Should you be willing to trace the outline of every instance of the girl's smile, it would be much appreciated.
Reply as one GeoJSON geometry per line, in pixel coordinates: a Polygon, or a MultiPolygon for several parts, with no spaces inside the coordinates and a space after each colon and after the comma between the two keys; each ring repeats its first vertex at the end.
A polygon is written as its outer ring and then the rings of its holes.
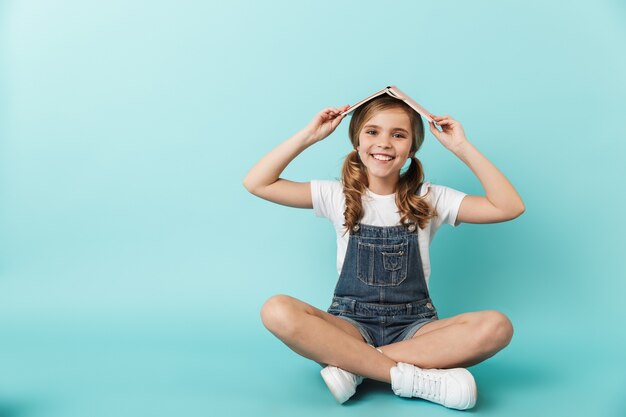
{"type": "Polygon", "coordinates": [[[376,153],[378,154],[371,154],[371,156],[379,162],[384,163],[390,162],[392,160],[396,158],[390,155],[381,153],[376,153]]]}

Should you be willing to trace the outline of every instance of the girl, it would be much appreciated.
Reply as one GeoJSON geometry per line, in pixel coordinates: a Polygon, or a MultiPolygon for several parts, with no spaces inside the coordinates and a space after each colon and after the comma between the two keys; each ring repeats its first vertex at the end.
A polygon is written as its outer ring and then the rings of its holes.
{"type": "Polygon", "coordinates": [[[477,391],[474,379],[466,368],[481,362],[503,349],[511,341],[513,330],[510,320],[498,311],[477,311],[440,319],[427,290],[430,271],[428,247],[438,227],[445,223],[456,226],[462,223],[494,223],[514,219],[525,211],[523,201],[505,176],[468,141],[460,123],[449,116],[434,116],[434,122],[429,122],[430,131],[442,145],[463,161],[476,175],[485,189],[487,196],[467,195],[451,188],[425,182],[421,162],[414,156],[424,141],[424,126],[421,116],[405,103],[388,95],[381,95],[355,110],[349,125],[349,136],[354,149],[344,160],[341,182],[314,180],[305,184],[278,178],[287,165],[305,149],[330,135],[340,123],[348,106],[324,109],[302,130],[267,154],[247,174],[243,185],[254,195],[279,204],[301,208],[313,208],[316,215],[333,221],[337,234],[337,262],[339,277],[330,306],[326,312],[288,295],[273,295],[262,307],[261,316],[264,326],[295,352],[320,364],[324,381],[337,401],[343,404],[365,377],[389,383],[395,395],[422,398],[451,408],[466,409],[475,406],[477,391]],[[411,159],[409,169],[400,173],[407,159],[411,159]]]}

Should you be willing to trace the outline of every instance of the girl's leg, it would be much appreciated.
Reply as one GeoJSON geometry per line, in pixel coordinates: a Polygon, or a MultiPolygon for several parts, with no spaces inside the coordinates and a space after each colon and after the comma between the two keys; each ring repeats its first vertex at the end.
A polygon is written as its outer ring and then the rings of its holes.
{"type": "Polygon", "coordinates": [[[384,382],[390,383],[390,369],[396,366],[396,362],[378,351],[367,344],[356,327],[344,320],[287,295],[276,295],[267,300],[261,310],[261,317],[265,327],[295,352],[320,364],[326,364],[335,366],[358,375],[384,382]]]}
{"type": "Polygon", "coordinates": [[[442,319],[431,322],[421,327],[411,339],[379,347],[385,355],[394,361],[412,364],[422,368],[438,368],[443,369],[472,366],[492,356],[509,344],[513,333],[513,328],[509,319],[499,311],[490,310],[460,314],[450,318],[442,319]]]}

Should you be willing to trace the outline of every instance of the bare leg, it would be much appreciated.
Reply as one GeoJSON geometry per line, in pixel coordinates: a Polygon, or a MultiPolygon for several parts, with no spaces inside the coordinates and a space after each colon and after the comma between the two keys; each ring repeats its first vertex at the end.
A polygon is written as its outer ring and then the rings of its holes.
{"type": "Polygon", "coordinates": [[[328,364],[362,376],[384,382],[391,383],[390,369],[396,365],[395,361],[389,358],[367,344],[355,327],[346,321],[289,296],[283,295],[278,295],[270,298],[262,307],[261,316],[265,327],[295,352],[320,364],[328,364]]]}
{"type": "Polygon", "coordinates": [[[513,332],[512,324],[507,317],[498,311],[488,310],[461,314],[453,317],[434,321],[425,325],[417,331],[413,338],[403,341],[380,347],[384,354],[394,361],[412,364],[422,368],[436,368],[445,369],[472,366],[485,360],[504,348],[510,342],[513,332]]]}

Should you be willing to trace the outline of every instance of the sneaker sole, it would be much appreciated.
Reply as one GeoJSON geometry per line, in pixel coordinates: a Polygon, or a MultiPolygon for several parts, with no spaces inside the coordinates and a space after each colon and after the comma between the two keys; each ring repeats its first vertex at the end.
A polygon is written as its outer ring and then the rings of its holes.
{"type": "Polygon", "coordinates": [[[350,398],[357,390],[352,390],[350,386],[336,376],[332,371],[332,370],[327,367],[320,371],[321,374],[328,388],[335,399],[339,404],[342,404],[350,398]]]}
{"type": "Polygon", "coordinates": [[[470,389],[467,393],[468,399],[467,403],[461,408],[453,407],[462,410],[473,408],[475,406],[477,398],[477,386],[474,378],[472,374],[467,370],[463,369],[466,381],[469,382],[470,389]]]}

